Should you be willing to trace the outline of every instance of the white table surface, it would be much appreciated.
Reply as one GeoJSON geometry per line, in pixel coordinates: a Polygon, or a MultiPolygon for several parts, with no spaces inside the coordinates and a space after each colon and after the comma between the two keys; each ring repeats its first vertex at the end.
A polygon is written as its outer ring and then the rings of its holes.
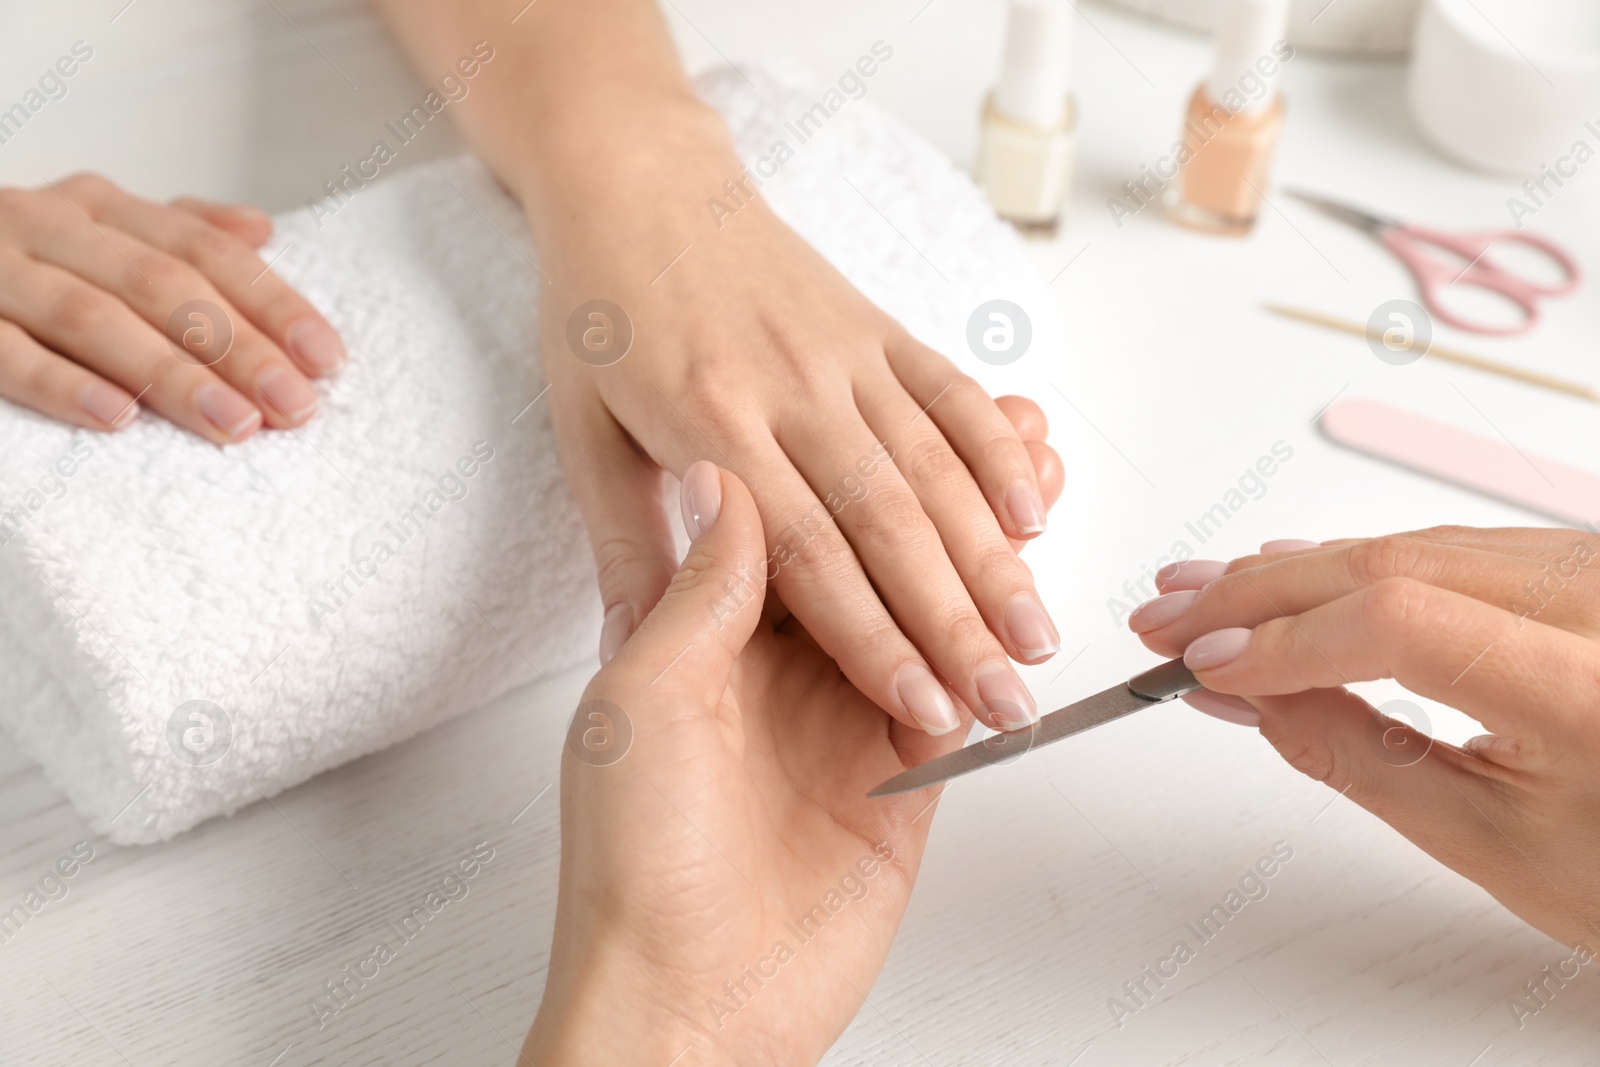
{"type": "MultiPolygon", "coordinates": [[[[1589,971],[1518,1031],[1507,1001],[1566,952],[1354,805],[1289,769],[1255,733],[1170,705],[958,784],[940,806],[922,878],[884,973],[829,1064],[1503,1065],[1595,1063],[1600,1051],[1600,984],[1589,971]],[[1113,1029],[1106,1000],[1158,958],[1278,840],[1295,850],[1263,901],[1250,905],[1136,1016],[1113,1029]]],[[[1104,206],[1121,182],[1167,150],[1207,55],[1203,42],[1097,5],[1075,20],[1081,161],[1069,227],[1034,250],[1065,315],[1070,346],[996,369],[965,359],[992,387],[1037,397],[1069,466],[1068,490],[1030,559],[1066,643],[1062,655],[1025,673],[1044,706],[1065,702],[1146,665],[1150,657],[1112,620],[1106,603],[1182,538],[1206,558],[1245,553],[1266,537],[1367,534],[1440,523],[1544,525],[1540,517],[1343,452],[1318,435],[1312,419],[1335,396],[1376,396],[1574,463],[1600,466],[1600,422],[1584,403],[1443,364],[1384,365],[1355,340],[1268,318],[1255,305],[1270,297],[1362,320],[1381,300],[1412,295],[1407,278],[1375,245],[1276,196],[1255,236],[1233,243],[1184,233],[1146,212],[1117,229],[1104,206]],[[1184,529],[1280,440],[1294,456],[1204,547],[1184,529]]],[[[562,731],[586,672],[575,672],[157,847],[120,849],[102,841],[70,890],[0,949],[0,1064],[498,1064],[511,1062],[543,985],[558,853],[554,780],[562,731]],[[447,865],[482,840],[497,854],[462,900],[320,1031],[306,1003],[447,865]]],[[[378,23],[354,0],[102,0],[44,5],[11,0],[0,45],[0,101],[11,102],[78,38],[96,50],[69,90],[0,151],[0,181],[32,184],[74,169],[95,168],[150,196],[188,192],[294,208],[422,93],[378,23]]],[[[691,61],[780,54],[839,71],[880,38],[896,49],[869,95],[970,166],[978,106],[996,68],[1001,8],[994,0],[779,3],[674,0],[673,24],[691,61]]],[[[1392,63],[1333,64],[1302,55],[1286,71],[1290,118],[1274,176],[1446,226],[1504,226],[1512,182],[1461,172],[1422,144],[1404,109],[1404,68],[1392,63]]],[[[10,742],[0,739],[0,907],[9,907],[87,832],[84,822],[10,742]]],[[[1591,382],[1600,310],[1592,290],[1550,308],[1536,340],[1470,346],[1591,382]]],[[[1600,270],[1600,173],[1581,173],[1534,222],[1600,270]]],[[[402,164],[453,151],[459,142],[435,124],[402,164]]],[[[1475,731],[1466,719],[1430,706],[1438,733],[1458,741],[1475,731]]]]}

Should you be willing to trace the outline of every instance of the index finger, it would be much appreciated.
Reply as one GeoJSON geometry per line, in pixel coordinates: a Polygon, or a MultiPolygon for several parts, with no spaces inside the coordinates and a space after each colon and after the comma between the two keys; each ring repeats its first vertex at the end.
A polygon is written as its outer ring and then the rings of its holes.
{"type": "Polygon", "coordinates": [[[1568,747],[1592,747],[1591,710],[1600,699],[1599,656],[1593,642],[1554,627],[1522,619],[1474,598],[1407,578],[1391,578],[1306,612],[1275,618],[1252,628],[1224,628],[1201,636],[1184,650],[1184,661],[1208,690],[1242,696],[1274,696],[1392,678],[1411,691],[1465,711],[1494,732],[1541,744],[1553,752],[1558,738],[1568,747]]]}
{"type": "Polygon", "coordinates": [[[242,238],[211,225],[191,212],[144,201],[114,187],[98,192],[96,217],[196,267],[229,302],[308,374],[315,377],[330,375],[342,365],[347,353],[336,331],[312,305],[278,277],[242,238]]]}

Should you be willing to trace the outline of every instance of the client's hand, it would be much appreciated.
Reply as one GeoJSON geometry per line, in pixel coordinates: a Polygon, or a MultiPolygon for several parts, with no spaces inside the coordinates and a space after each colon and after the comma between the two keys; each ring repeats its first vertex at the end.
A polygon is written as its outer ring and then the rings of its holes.
{"type": "Polygon", "coordinates": [[[244,440],[262,425],[285,427],[302,425],[316,409],[317,397],[307,379],[333,372],[345,358],[340,339],[321,316],[266,268],[255,252],[271,235],[271,220],[255,209],[182,198],[169,206],[136,198],[96,175],[77,175],[35,190],[0,188],[0,396],[75,425],[104,430],[123,429],[144,405],[218,445],[244,440]]]}
{"type": "MultiPolygon", "coordinates": [[[[774,626],[763,610],[765,543],[755,502],[738,478],[703,461],[686,472],[682,502],[695,543],[662,600],[584,693],[563,758],[560,896],[546,993],[522,1060],[537,1065],[678,1063],[739,1065],[814,1064],[854,1015],[874,983],[906,906],[931,818],[929,793],[869,801],[866,791],[892,774],[959,746],[963,732],[936,738],[889,717],[851,686],[793,618],[774,626]]],[[[1044,471],[1048,499],[1060,490],[1059,468],[1044,471]]]]}
{"type": "Polygon", "coordinates": [[[619,162],[580,170],[583,189],[537,223],[543,267],[552,282],[542,295],[543,348],[561,454],[596,550],[607,617],[601,655],[612,653],[654,601],[672,573],[673,555],[659,507],[660,469],[680,473],[703,458],[738,472],[754,495],[769,541],[762,565],[786,605],[858,688],[903,722],[936,734],[955,728],[955,712],[930,696],[938,676],[991,726],[1007,711],[1014,727],[1038,718],[1034,702],[1009,660],[1036,663],[1055,653],[1060,640],[1026,569],[1006,541],[1036,537],[1045,527],[1045,508],[1027,448],[1000,408],[978,384],[883,313],[756,197],[718,227],[704,203],[741,169],[714,114],[714,132],[661,151],[644,173],[623,173],[619,162]]]}
{"type": "Polygon", "coordinates": [[[1223,563],[1191,561],[1162,572],[1163,596],[1134,612],[1129,621],[1150,648],[1166,656],[1181,654],[1210,691],[1195,703],[1241,721],[1258,721],[1262,733],[1294,767],[1348,794],[1439,860],[1480,884],[1524,920],[1568,945],[1600,933],[1600,635],[1600,538],[1585,532],[1543,529],[1472,529],[1447,527],[1369,540],[1267,544],[1265,554],[1223,563]],[[1350,682],[1393,677],[1412,691],[1461,709],[1492,731],[1459,748],[1429,739],[1342,689],[1350,682]]]}

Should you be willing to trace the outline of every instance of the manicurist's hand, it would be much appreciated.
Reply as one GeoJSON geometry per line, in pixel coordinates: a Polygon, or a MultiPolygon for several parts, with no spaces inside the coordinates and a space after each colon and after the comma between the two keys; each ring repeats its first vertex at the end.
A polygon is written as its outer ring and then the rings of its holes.
{"type": "MultiPolygon", "coordinates": [[[[703,461],[686,472],[681,502],[695,542],[663,598],[588,687],[570,730],[562,770],[562,854],[558,911],[546,992],[525,1052],[526,1062],[542,1065],[684,1063],[753,1066],[815,1063],[860,1008],[878,973],[904,911],[932,816],[929,792],[871,801],[865,793],[885,778],[960,745],[964,732],[936,738],[889,717],[849,683],[794,618],[763,608],[765,541],[754,499],[737,477],[703,461]]],[[[1060,462],[1044,445],[1035,445],[1046,500],[1053,501],[1061,488],[1060,462]]]]}
{"type": "Polygon", "coordinates": [[[344,349],[336,333],[309,304],[268,271],[255,251],[271,236],[271,220],[255,209],[182,198],[167,206],[132,196],[98,175],[77,175],[36,189],[0,188],[0,396],[75,425],[102,430],[122,429],[147,407],[216,444],[237,443],[261,427],[298,427],[314,414],[318,398],[308,379],[332,372],[344,360],[344,349]]]}
{"type": "Polygon", "coordinates": [[[445,68],[480,38],[496,52],[454,114],[524,206],[539,247],[542,348],[561,458],[592,537],[607,615],[601,657],[612,654],[653,605],[674,569],[661,503],[661,476],[706,459],[736,472],[749,486],[767,534],[762,566],[785,604],[861,691],[901,721],[936,735],[955,728],[962,704],[993,726],[1018,726],[1038,718],[1035,704],[1011,662],[1037,663],[1055,653],[1060,641],[1029,574],[1007,542],[1041,533],[1046,512],[1028,451],[1001,409],[977,384],[875,307],[755,197],[730,217],[715,217],[706,206],[743,172],[722,118],[693,95],[654,0],[614,0],[530,6],[509,27],[501,3],[421,4],[381,3],[428,73],[445,68]]]}
{"type": "Polygon", "coordinates": [[[1444,528],[1374,539],[1269,543],[1264,554],[1224,563],[1196,561],[1169,567],[1160,578],[1164,595],[1133,613],[1130,624],[1154,652],[1183,658],[1208,689],[1195,703],[1235,721],[1252,721],[1290,763],[1373,811],[1430,854],[1482,886],[1527,922],[1569,945],[1600,933],[1600,636],[1600,537],[1572,530],[1444,528]],[[1345,684],[1392,677],[1414,692],[1463,710],[1490,731],[1459,748],[1429,739],[1344,690],[1345,684]]]}

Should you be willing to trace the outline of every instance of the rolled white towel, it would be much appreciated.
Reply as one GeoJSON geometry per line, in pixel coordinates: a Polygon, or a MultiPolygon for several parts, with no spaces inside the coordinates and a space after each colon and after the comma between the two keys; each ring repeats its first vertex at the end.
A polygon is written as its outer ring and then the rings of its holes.
{"type": "MultiPolygon", "coordinates": [[[[346,340],[351,360],[324,389],[321,411],[303,431],[263,431],[242,445],[220,450],[149,414],[118,435],[79,431],[0,403],[0,722],[98,831],[123,844],[156,842],[404,738],[593,656],[600,616],[588,546],[556,458],[537,351],[536,254],[517,207],[475,159],[426,165],[359,190],[336,214],[300,212],[279,219],[274,269],[321,309],[346,340]]],[[[1000,297],[1024,308],[1034,324],[1033,359],[1060,351],[1047,293],[1014,233],[997,221],[972,183],[929,146],[869,103],[836,90],[746,69],[705,74],[699,88],[725,114],[771,205],[868,295],[924,340],[968,365],[967,318],[981,302],[1000,297]],[[762,166],[781,141],[789,150],[781,164],[762,166]]]]}

